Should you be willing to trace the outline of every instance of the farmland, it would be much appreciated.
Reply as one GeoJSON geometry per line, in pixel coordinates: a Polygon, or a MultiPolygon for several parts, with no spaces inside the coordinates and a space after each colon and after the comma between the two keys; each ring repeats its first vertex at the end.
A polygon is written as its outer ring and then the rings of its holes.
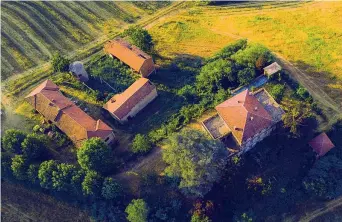
{"type": "Polygon", "coordinates": [[[1,70],[3,80],[14,74],[23,72],[28,69],[44,63],[51,58],[51,56],[55,51],[59,51],[64,54],[69,54],[82,46],[91,42],[103,36],[111,35],[119,30],[127,24],[131,24],[165,6],[169,4],[166,2],[144,2],[140,3],[128,2],[1,2],[2,14],[1,16],[2,26],[1,34],[2,38],[1,48],[2,54],[1,61],[2,65],[1,70]]]}
{"type": "Polygon", "coordinates": [[[341,2],[269,2],[265,3],[247,2],[245,3],[232,3],[224,5],[210,6],[194,6],[168,17],[154,25],[150,31],[157,44],[156,49],[164,56],[174,56],[180,54],[189,54],[201,56],[207,56],[214,53],[228,43],[240,38],[246,38],[250,41],[254,41],[263,44],[298,67],[316,84],[321,88],[341,106],[342,80],[342,57],[341,53],[342,49],[342,6],[341,2]]]}
{"type": "MultiPolygon", "coordinates": [[[[159,2],[91,2],[87,4],[80,2],[27,2],[21,3],[3,3],[6,12],[2,19],[5,23],[3,48],[7,50],[2,58],[6,69],[13,67],[19,73],[31,67],[33,71],[7,79],[2,104],[3,131],[12,128],[49,137],[45,155],[41,156],[23,167],[25,180],[17,176],[14,161],[15,157],[26,156],[4,147],[2,169],[10,179],[5,178],[2,187],[6,192],[3,198],[3,219],[8,221],[63,220],[68,217],[74,221],[105,221],[123,221],[126,216],[125,208],[133,198],[144,199],[149,207],[149,221],[189,221],[192,213],[203,210],[214,221],[237,220],[240,215],[258,221],[279,221],[318,220],[326,216],[340,218],[341,204],[335,200],[325,202],[308,194],[303,185],[303,181],[314,166],[314,154],[307,142],[323,129],[317,126],[337,119],[334,115],[340,112],[340,106],[329,97],[340,103],[342,75],[340,68],[341,33],[336,15],[342,12],[342,4],[329,2],[250,2],[207,5],[188,3],[172,3],[169,7],[159,2]],[[298,114],[309,110],[310,116],[296,126],[298,134],[289,130],[289,126],[285,123],[244,156],[228,160],[223,177],[215,183],[211,191],[195,201],[184,194],[178,184],[180,177],[168,174],[165,168],[170,165],[162,156],[169,147],[167,138],[183,129],[196,129],[205,133],[200,122],[216,112],[213,107],[232,96],[235,89],[250,83],[257,76],[263,75],[262,68],[275,60],[284,68],[280,75],[274,75],[263,86],[295,120],[296,115],[288,111],[292,101],[298,114]],[[62,93],[93,118],[101,119],[113,129],[117,142],[110,146],[114,154],[110,161],[110,170],[101,172],[92,187],[96,192],[86,194],[87,178],[90,171],[80,164],[79,151],[64,134],[31,108],[22,98],[47,77],[59,86],[62,93]],[[103,55],[102,48],[105,41],[117,35],[130,24],[140,24],[152,35],[155,46],[151,52],[157,64],[157,71],[148,78],[157,87],[158,97],[124,125],[120,124],[101,108],[114,94],[124,91],[140,76],[119,60],[103,55]],[[56,49],[73,60],[78,59],[84,62],[90,80],[84,84],[69,73],[52,71],[51,65],[46,62],[56,49]],[[123,190],[115,190],[121,194],[109,200],[104,196],[105,181],[110,178],[116,180],[123,190]],[[56,162],[57,169],[52,169],[52,184],[48,187],[44,185],[42,169],[47,160],[56,162]],[[145,153],[132,152],[137,134],[142,134],[149,144],[149,150],[145,153]],[[79,173],[79,177],[57,179],[64,165],[79,173]],[[299,72],[315,86],[300,85],[292,78],[299,72]],[[38,177],[31,179],[31,167],[39,167],[38,177]],[[213,209],[195,209],[201,201],[213,209]],[[28,34],[26,43],[18,44],[23,38],[24,29],[28,34]],[[40,29],[47,35],[42,38],[36,34],[40,29]],[[13,12],[19,9],[27,9],[23,14],[13,12]],[[263,66],[258,66],[259,57],[264,59],[263,66]],[[19,20],[10,20],[8,16],[18,16],[19,20]],[[174,10],[173,5],[187,6],[174,10]],[[335,210],[337,215],[324,215],[335,210]],[[332,110],[323,109],[328,103],[332,110]],[[36,201],[39,209],[33,209],[36,201]],[[325,203],[327,208],[318,209],[325,203]]],[[[325,130],[337,147],[315,163],[331,164],[329,157],[340,163],[342,159],[340,134],[342,126],[341,121],[335,126],[325,130]]],[[[336,172],[330,172],[326,184],[341,176],[336,166],[336,172]]],[[[326,186],[322,190],[339,193],[341,189],[330,189],[326,186]]]]}

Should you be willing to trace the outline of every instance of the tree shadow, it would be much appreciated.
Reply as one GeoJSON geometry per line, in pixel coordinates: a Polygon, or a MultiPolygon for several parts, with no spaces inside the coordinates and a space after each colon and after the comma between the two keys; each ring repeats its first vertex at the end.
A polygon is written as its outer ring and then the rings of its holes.
{"type": "Polygon", "coordinates": [[[167,60],[166,64],[161,65],[155,74],[153,74],[149,77],[153,82],[164,85],[168,87],[175,88],[180,88],[186,85],[192,85],[195,83],[196,77],[201,68],[203,59],[200,57],[187,54],[177,54],[175,58],[167,60]]]}

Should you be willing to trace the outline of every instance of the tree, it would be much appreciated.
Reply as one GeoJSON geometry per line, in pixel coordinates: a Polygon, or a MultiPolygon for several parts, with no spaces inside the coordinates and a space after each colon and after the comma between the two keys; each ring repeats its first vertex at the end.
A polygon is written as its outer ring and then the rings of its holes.
{"type": "Polygon", "coordinates": [[[69,71],[69,68],[70,60],[61,55],[58,52],[54,54],[52,58],[52,64],[54,72],[65,72],[69,71]]]}
{"type": "Polygon", "coordinates": [[[133,199],[131,203],[126,207],[125,211],[127,214],[127,220],[131,222],[147,222],[148,212],[149,214],[149,209],[146,203],[143,199],[133,199]]]}
{"type": "Polygon", "coordinates": [[[70,188],[72,179],[73,177],[77,172],[77,170],[75,166],[71,164],[62,163],[57,165],[57,169],[56,170],[52,172],[52,181],[53,185],[52,185],[55,190],[59,191],[63,190],[66,191],[70,188]]]}
{"type": "Polygon", "coordinates": [[[12,158],[12,162],[11,166],[12,172],[15,177],[20,180],[24,180],[28,177],[26,175],[27,168],[28,170],[28,165],[27,161],[23,155],[16,155],[12,158]]]}
{"type": "Polygon", "coordinates": [[[30,182],[34,184],[38,183],[39,181],[38,175],[39,169],[39,165],[37,164],[30,164],[27,171],[27,177],[30,182]]]}
{"type": "Polygon", "coordinates": [[[77,153],[78,162],[83,169],[88,170],[92,170],[103,173],[107,172],[111,169],[113,168],[113,162],[115,162],[115,158],[114,158],[112,149],[103,141],[99,138],[94,137],[94,138],[89,139],[83,143],[77,153]]]}
{"type": "Polygon", "coordinates": [[[102,179],[101,175],[94,171],[87,171],[83,181],[82,184],[82,188],[84,195],[88,196],[90,195],[94,195],[98,194],[101,190],[102,179]]]}
{"type": "Polygon", "coordinates": [[[303,185],[307,193],[315,197],[331,199],[341,195],[341,191],[340,187],[342,187],[342,160],[336,155],[327,155],[318,160],[314,166],[309,172],[307,176],[303,179],[303,185]]]}
{"type": "Polygon", "coordinates": [[[136,46],[140,48],[142,50],[146,52],[151,52],[154,44],[153,43],[152,36],[149,34],[147,30],[139,26],[131,26],[123,32],[123,36],[128,36],[131,43],[136,46]]]}
{"type": "Polygon", "coordinates": [[[291,133],[292,133],[296,136],[300,135],[299,134],[299,127],[302,126],[305,121],[306,120],[312,116],[311,108],[309,104],[301,101],[287,99],[282,101],[282,108],[284,109],[285,113],[282,117],[283,122],[285,127],[289,128],[291,133]]]}
{"type": "Polygon", "coordinates": [[[205,215],[199,215],[196,213],[194,213],[191,218],[191,222],[211,222],[211,220],[205,215]]]}
{"type": "Polygon", "coordinates": [[[185,194],[192,196],[203,197],[211,188],[214,182],[218,181],[220,179],[227,161],[228,154],[226,149],[220,141],[212,140],[208,138],[200,132],[195,130],[186,129],[178,133],[171,135],[168,142],[168,148],[163,151],[163,158],[166,163],[169,164],[165,171],[168,176],[173,177],[178,177],[181,179],[179,187],[185,194]]]}
{"type": "Polygon", "coordinates": [[[247,68],[240,70],[237,75],[238,77],[239,82],[241,85],[245,85],[248,84],[255,78],[256,74],[254,69],[252,68],[247,68]]]}
{"type": "Polygon", "coordinates": [[[19,154],[20,152],[21,154],[21,144],[24,140],[26,138],[26,134],[23,132],[19,130],[13,129],[9,129],[7,130],[6,130],[3,136],[1,141],[2,143],[2,148],[6,151],[14,153],[14,152],[19,154]]]}
{"type": "Polygon", "coordinates": [[[226,89],[229,87],[235,86],[236,84],[236,74],[234,64],[230,61],[229,61],[222,59],[218,59],[214,61],[209,63],[202,67],[202,68],[199,74],[196,78],[196,84],[198,88],[204,90],[204,93],[213,93],[217,92],[220,88],[226,89]]]}
{"type": "Polygon", "coordinates": [[[301,86],[299,86],[296,91],[296,94],[301,98],[305,100],[307,100],[310,96],[309,92],[303,87],[301,86]]]}
{"type": "Polygon", "coordinates": [[[151,142],[150,142],[148,137],[144,135],[140,134],[137,134],[134,139],[133,141],[132,148],[132,152],[135,153],[147,153],[152,147],[151,142]]]}
{"type": "Polygon", "coordinates": [[[47,144],[46,137],[42,135],[33,134],[29,134],[24,140],[21,145],[23,155],[29,159],[30,160],[39,158],[43,152],[47,149],[46,144],[47,144]]]}
{"type": "Polygon", "coordinates": [[[48,160],[50,161],[45,161],[41,163],[39,169],[38,173],[38,177],[40,182],[41,187],[47,189],[53,189],[53,175],[56,170],[57,172],[58,163],[54,160],[48,160]]]}
{"type": "Polygon", "coordinates": [[[280,101],[282,100],[285,90],[285,86],[281,84],[276,84],[271,87],[269,91],[271,95],[275,98],[275,100],[279,102],[280,101]]]}
{"type": "Polygon", "coordinates": [[[220,52],[216,54],[213,58],[209,59],[209,61],[219,59],[217,58],[221,58],[225,59],[229,58],[234,54],[240,50],[242,50],[246,48],[247,44],[247,39],[240,39],[233,43],[228,45],[229,46],[224,47],[220,52]]]}
{"type": "Polygon", "coordinates": [[[262,62],[263,64],[270,63],[273,61],[273,57],[269,50],[264,46],[259,44],[252,44],[250,45],[249,45],[243,50],[238,51],[237,53],[231,56],[231,58],[235,60],[238,64],[247,67],[256,68],[260,68],[260,66],[258,59],[262,56],[262,62]],[[257,64],[259,67],[256,67],[257,64]],[[258,64],[257,63],[258,60],[258,64]]]}
{"type": "Polygon", "coordinates": [[[264,67],[266,66],[267,60],[268,59],[266,59],[264,54],[262,54],[262,56],[261,54],[257,60],[256,59],[255,65],[256,69],[260,72],[262,72],[264,67]]]}
{"type": "Polygon", "coordinates": [[[103,183],[101,191],[101,195],[107,200],[114,199],[121,195],[122,189],[119,183],[118,183],[111,178],[107,177],[108,178],[105,178],[103,183]]]}

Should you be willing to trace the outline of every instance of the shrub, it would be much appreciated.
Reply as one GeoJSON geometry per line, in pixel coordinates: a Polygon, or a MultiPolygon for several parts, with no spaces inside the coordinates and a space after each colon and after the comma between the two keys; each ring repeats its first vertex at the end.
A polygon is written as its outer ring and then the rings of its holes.
{"type": "Polygon", "coordinates": [[[296,94],[301,98],[305,100],[308,100],[310,98],[310,94],[309,93],[304,87],[300,86],[299,86],[296,91],[296,94]]]}
{"type": "Polygon", "coordinates": [[[245,85],[248,84],[255,78],[256,74],[254,69],[252,68],[247,68],[240,70],[237,75],[238,77],[239,82],[241,85],[245,85]]]}
{"type": "Polygon", "coordinates": [[[149,214],[149,209],[146,203],[143,199],[135,199],[126,207],[125,211],[127,214],[127,220],[131,222],[147,222],[148,212],[149,214]]]}
{"type": "Polygon", "coordinates": [[[2,144],[2,148],[8,152],[17,153],[21,153],[21,144],[24,140],[26,138],[26,134],[23,132],[19,130],[13,129],[7,129],[1,139],[2,144]]]}
{"type": "Polygon", "coordinates": [[[27,171],[27,177],[30,182],[34,184],[38,183],[39,181],[38,175],[39,169],[39,165],[37,164],[30,164],[27,171]]]}
{"type": "Polygon", "coordinates": [[[40,127],[41,129],[40,125],[36,125],[33,127],[33,131],[36,132],[40,131],[40,127]]]}
{"type": "Polygon", "coordinates": [[[69,68],[70,60],[64,57],[57,52],[57,53],[54,54],[52,58],[52,64],[54,72],[65,72],[69,71],[69,68]]]}
{"type": "Polygon", "coordinates": [[[151,150],[152,146],[152,145],[148,137],[148,136],[143,135],[141,134],[137,134],[134,139],[133,141],[132,148],[132,152],[135,153],[146,153],[151,150]]]}

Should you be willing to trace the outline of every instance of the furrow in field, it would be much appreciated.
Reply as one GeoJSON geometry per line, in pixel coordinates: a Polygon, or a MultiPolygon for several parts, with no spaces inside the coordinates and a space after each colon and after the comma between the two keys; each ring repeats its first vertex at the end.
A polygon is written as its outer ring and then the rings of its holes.
{"type": "Polygon", "coordinates": [[[95,2],[79,2],[79,4],[93,13],[100,18],[101,18],[102,22],[103,21],[109,20],[107,19],[115,16],[114,15],[104,9],[99,7],[95,2]]]}
{"type": "Polygon", "coordinates": [[[41,57],[45,56],[38,50],[36,45],[29,40],[31,39],[26,38],[25,34],[21,35],[20,31],[14,29],[13,30],[14,26],[10,25],[5,17],[2,20],[2,32],[6,34],[9,39],[10,37],[13,43],[13,47],[14,47],[21,51],[27,58],[31,58],[34,63],[37,64],[39,63],[41,57]]]}
{"type": "Polygon", "coordinates": [[[92,33],[90,29],[89,29],[83,19],[81,18],[71,10],[63,3],[65,2],[45,2],[45,4],[58,13],[61,18],[67,21],[71,28],[69,31],[72,33],[76,32],[77,33],[82,37],[78,39],[76,39],[80,42],[84,43],[88,42],[95,37],[97,33],[92,33]]]}
{"type": "MultiPolygon", "coordinates": [[[[54,46],[52,47],[60,50],[63,48],[62,41],[66,39],[64,38],[57,38],[55,37],[62,36],[63,33],[58,30],[52,23],[48,24],[43,21],[39,18],[38,19],[34,19],[31,15],[26,12],[29,11],[25,8],[18,7],[18,8],[11,4],[5,4],[2,6],[2,10],[6,9],[10,12],[9,13],[13,14],[13,17],[18,17],[24,22],[30,26],[37,34],[38,35],[42,36],[48,43],[54,46]]],[[[64,47],[67,47],[66,43],[64,43],[64,47]]]]}
{"type": "Polygon", "coordinates": [[[133,21],[134,20],[135,20],[133,16],[126,12],[122,10],[114,4],[115,3],[110,1],[108,2],[103,2],[97,1],[99,2],[95,2],[99,7],[104,9],[111,13],[111,17],[115,17],[120,19],[121,20],[129,19],[133,21]]]}
{"type": "Polygon", "coordinates": [[[68,21],[64,20],[59,14],[44,4],[47,2],[24,2],[23,7],[28,9],[31,13],[30,15],[37,20],[37,19],[41,19],[49,25],[52,26],[51,29],[46,29],[50,32],[53,32],[54,39],[60,43],[63,49],[59,49],[64,51],[72,49],[79,44],[77,37],[69,30],[72,29],[72,24],[68,23],[68,21]],[[57,20],[53,18],[57,16],[57,20]]]}

